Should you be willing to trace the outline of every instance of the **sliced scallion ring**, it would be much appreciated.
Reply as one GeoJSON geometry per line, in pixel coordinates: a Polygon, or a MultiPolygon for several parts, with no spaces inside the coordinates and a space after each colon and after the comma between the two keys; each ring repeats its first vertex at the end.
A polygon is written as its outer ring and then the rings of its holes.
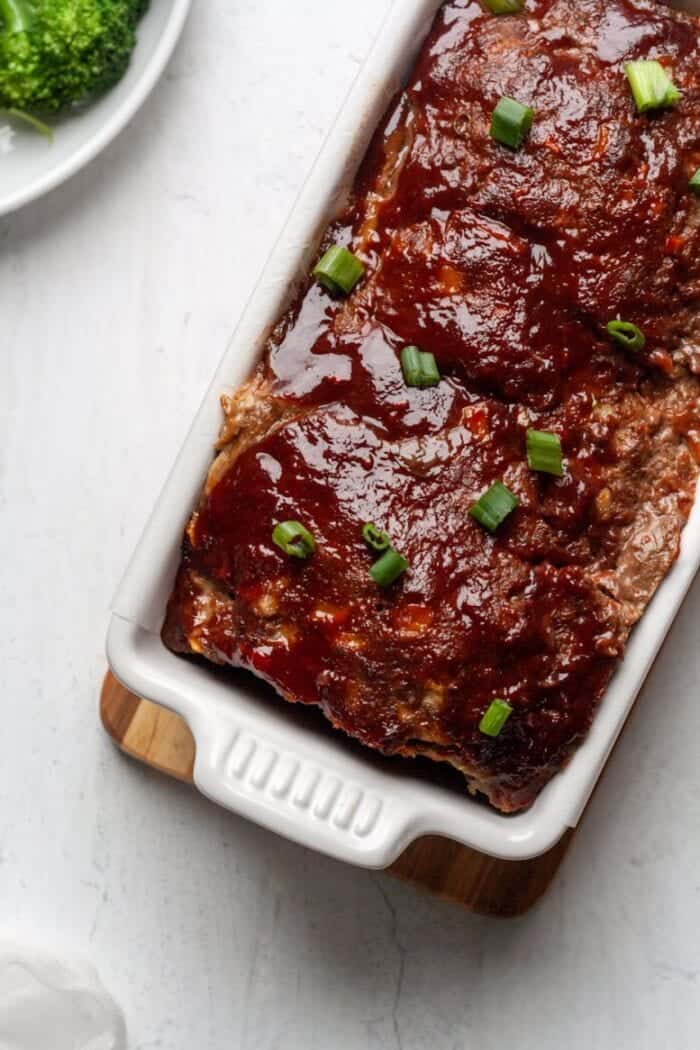
{"type": "Polygon", "coordinates": [[[500,699],[494,699],[481,720],[479,727],[481,733],[492,738],[497,738],[500,734],[505,724],[511,716],[513,709],[507,701],[500,699]]]}
{"type": "Polygon", "coordinates": [[[629,82],[638,112],[643,113],[648,111],[672,106],[679,101],[682,96],[680,91],[675,85],[663,65],[658,60],[640,60],[626,63],[624,68],[629,82]]]}
{"type": "Polygon", "coordinates": [[[608,323],[606,327],[607,332],[611,339],[627,350],[634,352],[639,352],[646,346],[646,339],[643,332],[633,323],[621,320],[613,320],[608,323]]]}
{"type": "Polygon", "coordinates": [[[381,530],[373,523],[367,523],[363,526],[362,533],[363,537],[366,543],[374,550],[381,553],[387,550],[391,547],[391,541],[389,535],[381,530]]]}
{"type": "Polygon", "coordinates": [[[296,521],[288,521],[278,524],[274,527],[272,535],[273,542],[287,555],[301,559],[306,559],[316,551],[316,544],[313,536],[302,524],[296,521]]]}
{"type": "Polygon", "coordinates": [[[528,429],[526,436],[526,447],[528,464],[532,470],[557,476],[563,476],[563,457],[560,437],[553,433],[528,429]]]}
{"type": "Polygon", "coordinates": [[[440,383],[441,378],[435,357],[432,353],[423,351],[415,346],[407,346],[401,352],[401,363],[405,381],[408,386],[422,388],[434,386],[440,383]]]}
{"type": "Polygon", "coordinates": [[[698,169],[690,179],[689,182],[689,187],[691,191],[700,196],[700,169],[698,169]]]}
{"type": "Polygon", "coordinates": [[[312,274],[326,290],[336,295],[349,295],[363,276],[365,271],[364,264],[345,247],[336,245],[328,249],[314,269],[312,274]]]}
{"type": "Polygon", "coordinates": [[[533,123],[535,115],[534,110],[509,97],[502,97],[493,112],[490,133],[494,140],[513,149],[517,149],[521,146],[533,123]]]}
{"type": "Polygon", "coordinates": [[[483,0],[486,6],[490,12],[496,15],[500,15],[520,13],[523,9],[524,5],[524,0],[483,0]]]}
{"type": "Polygon", "coordinates": [[[374,563],[370,570],[370,576],[380,587],[384,588],[388,587],[398,579],[409,567],[409,562],[400,554],[391,547],[374,563]]]}
{"type": "Polygon", "coordinates": [[[469,511],[470,516],[493,534],[519,504],[518,498],[501,482],[497,480],[480,498],[469,511]]]}

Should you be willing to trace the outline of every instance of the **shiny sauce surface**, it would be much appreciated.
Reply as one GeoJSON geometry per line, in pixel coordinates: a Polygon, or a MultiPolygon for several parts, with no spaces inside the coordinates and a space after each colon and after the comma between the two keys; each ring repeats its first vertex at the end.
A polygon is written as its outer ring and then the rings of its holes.
{"type": "Polygon", "coordinates": [[[442,6],[406,87],[391,106],[362,164],[349,205],[323,243],[344,243],[366,262],[366,277],[349,298],[339,301],[310,281],[271,338],[258,378],[275,411],[273,422],[247,443],[206,495],[190,527],[170,616],[209,658],[250,667],[291,699],[320,706],[337,726],[382,751],[442,754],[496,783],[492,798],[507,809],[525,805],[585,733],[634,619],[617,571],[640,505],[664,492],[687,514],[694,469],[684,447],[698,428],[696,390],[689,381],[688,330],[700,296],[700,204],[686,188],[700,161],[700,63],[697,21],[645,0],[528,0],[522,16],[494,18],[476,2],[454,0],[442,6]],[[660,57],[685,94],[675,108],[638,116],[622,69],[625,60],[660,57]],[[532,134],[518,152],[500,146],[489,137],[490,113],[504,94],[535,108],[532,134]],[[373,555],[361,537],[362,524],[370,521],[389,534],[411,569],[384,591],[368,577],[373,555]],[[521,501],[494,536],[469,517],[469,508],[496,479],[504,482],[521,501]],[[564,450],[564,477],[540,475],[526,466],[526,428],[557,432],[564,450]],[[410,343],[435,354],[443,381],[429,390],[406,387],[399,352],[410,343]],[[318,551],[305,562],[285,556],[270,540],[275,522],[298,519],[314,534],[318,551]],[[609,342],[604,325],[617,316],[636,323],[648,336],[644,352],[630,355],[609,342]],[[480,718],[495,696],[509,701],[514,713],[496,740],[479,733],[480,718]],[[215,616],[197,604],[195,579],[212,581],[219,598],[215,616]]]}

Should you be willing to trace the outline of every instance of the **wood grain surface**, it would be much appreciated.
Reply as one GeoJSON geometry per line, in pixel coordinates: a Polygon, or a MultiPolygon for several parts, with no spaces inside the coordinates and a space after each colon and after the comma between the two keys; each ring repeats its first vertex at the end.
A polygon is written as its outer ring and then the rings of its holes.
{"type": "MultiPolygon", "coordinates": [[[[393,875],[481,914],[512,918],[526,912],[542,897],[555,875],[570,845],[574,832],[570,831],[553,849],[543,856],[524,862],[513,862],[496,859],[442,838],[425,837],[412,844],[389,870],[393,875]]],[[[189,729],[180,717],[149,701],[140,699],[126,690],[110,672],[103,681],[100,708],[102,721],[106,731],[123,752],[161,772],[184,782],[193,783],[195,744],[189,729]]]]}

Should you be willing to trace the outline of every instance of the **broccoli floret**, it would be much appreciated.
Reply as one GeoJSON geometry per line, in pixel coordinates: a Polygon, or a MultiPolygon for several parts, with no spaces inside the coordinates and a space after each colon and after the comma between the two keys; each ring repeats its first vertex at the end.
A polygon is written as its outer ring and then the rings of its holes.
{"type": "Polygon", "coordinates": [[[0,108],[24,111],[56,112],[112,87],[126,72],[135,43],[138,19],[147,5],[147,0],[0,0],[0,108]]]}

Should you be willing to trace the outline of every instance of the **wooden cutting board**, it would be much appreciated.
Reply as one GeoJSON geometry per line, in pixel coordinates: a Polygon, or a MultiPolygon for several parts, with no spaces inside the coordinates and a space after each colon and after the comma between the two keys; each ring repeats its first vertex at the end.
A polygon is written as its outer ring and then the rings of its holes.
{"type": "MultiPolygon", "coordinates": [[[[571,830],[553,849],[543,856],[524,862],[498,860],[442,838],[426,837],[413,843],[388,871],[393,875],[478,913],[503,917],[522,915],[540,899],[552,881],[570,846],[574,834],[571,830]]],[[[128,692],[109,672],[103,682],[100,707],[102,722],[108,734],[122,751],[156,770],[192,785],[195,747],[193,738],[186,724],[175,714],[128,692]]]]}

